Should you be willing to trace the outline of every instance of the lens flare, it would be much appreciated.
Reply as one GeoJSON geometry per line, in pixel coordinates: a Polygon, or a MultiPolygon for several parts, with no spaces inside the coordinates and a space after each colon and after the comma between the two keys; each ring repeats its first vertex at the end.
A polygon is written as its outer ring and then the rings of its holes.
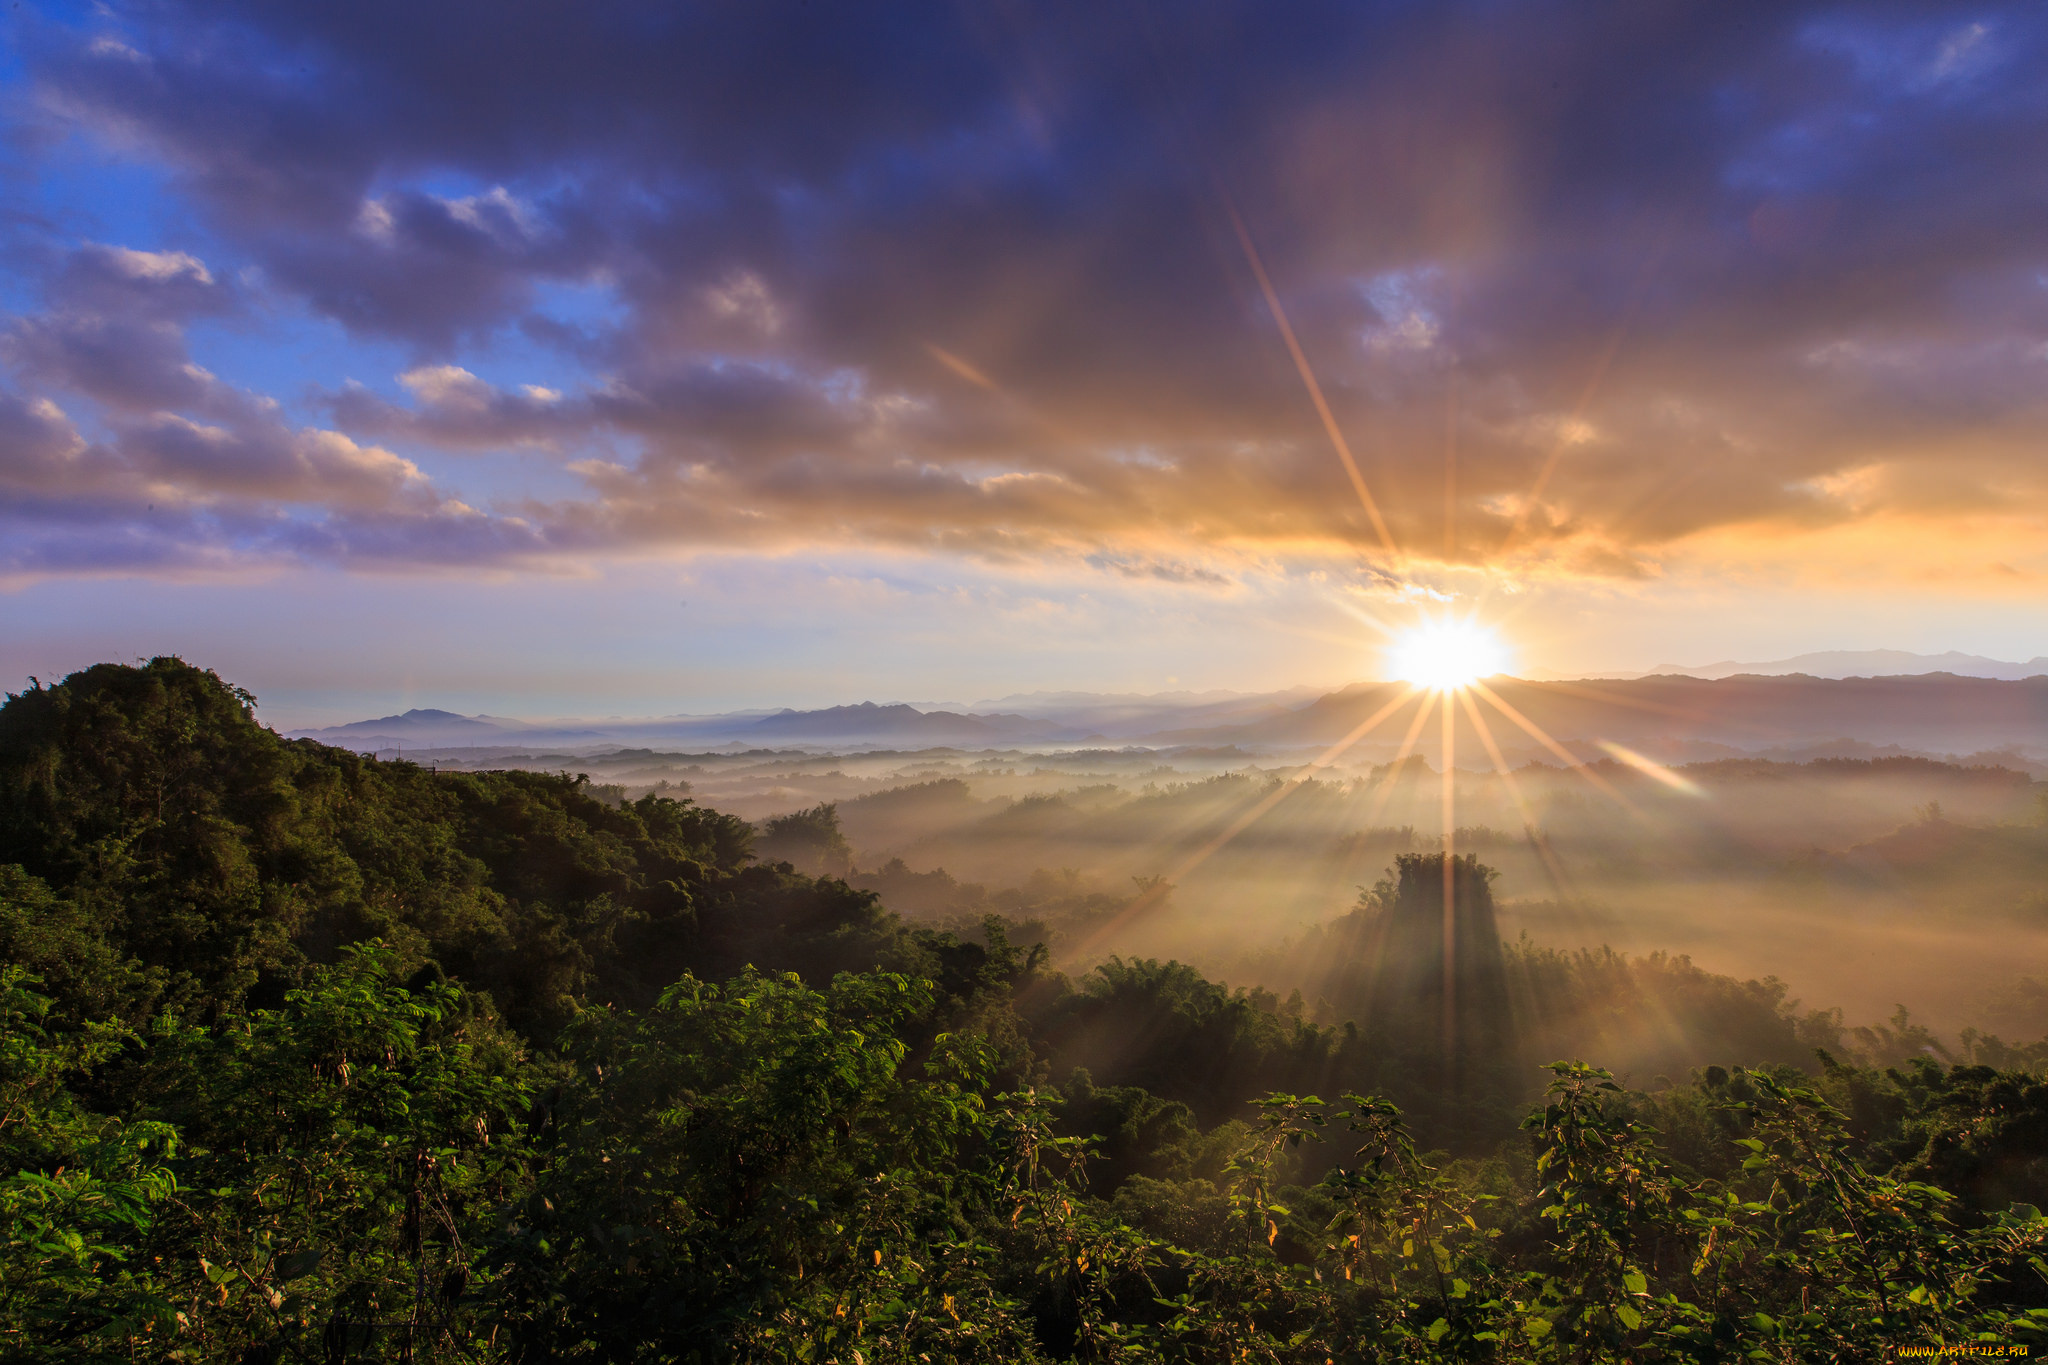
{"type": "Polygon", "coordinates": [[[1474,622],[1449,619],[1427,620],[1397,636],[1386,656],[1394,677],[1434,691],[1456,691],[1504,670],[1508,653],[1495,632],[1474,622]]]}
{"type": "Polygon", "coordinates": [[[1686,795],[1705,799],[1708,794],[1699,784],[1671,769],[1633,750],[1614,742],[1603,739],[1596,741],[1600,747],[1613,757],[1672,789],[1686,795]]]}

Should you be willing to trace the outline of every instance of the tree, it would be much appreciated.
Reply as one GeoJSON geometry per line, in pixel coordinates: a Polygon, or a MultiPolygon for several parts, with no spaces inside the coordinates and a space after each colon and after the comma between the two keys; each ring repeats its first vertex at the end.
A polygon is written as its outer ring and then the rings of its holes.
{"type": "Polygon", "coordinates": [[[852,852],[839,826],[836,806],[830,803],[768,819],[763,826],[759,843],[761,856],[766,860],[788,862],[799,871],[812,876],[846,877],[853,872],[852,852]]]}

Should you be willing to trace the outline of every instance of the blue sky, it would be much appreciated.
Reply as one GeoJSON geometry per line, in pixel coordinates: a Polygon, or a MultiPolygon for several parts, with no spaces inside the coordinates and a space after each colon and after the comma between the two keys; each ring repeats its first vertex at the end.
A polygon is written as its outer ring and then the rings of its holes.
{"type": "Polygon", "coordinates": [[[404,703],[518,714],[648,713],[886,698],[965,700],[1033,687],[1257,689],[1371,676],[1386,629],[1443,610],[1494,620],[1527,670],[1595,672],[1853,646],[2048,654],[2048,19],[2037,5],[1297,4],[816,7],[168,4],[21,7],[0,51],[0,681],[174,651],[252,686],[280,720],[342,717],[404,703]],[[1356,457],[1366,508],[1335,445],[1356,457]]]}

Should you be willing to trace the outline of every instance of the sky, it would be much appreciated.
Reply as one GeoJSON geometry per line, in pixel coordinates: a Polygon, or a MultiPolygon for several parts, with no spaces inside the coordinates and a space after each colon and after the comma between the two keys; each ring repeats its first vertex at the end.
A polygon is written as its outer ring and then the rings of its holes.
{"type": "Polygon", "coordinates": [[[1519,672],[1595,674],[1850,647],[2048,655],[2048,10],[2036,3],[1030,3],[244,3],[22,4],[0,28],[0,682],[173,652],[256,690],[278,722],[328,722],[415,705],[514,715],[639,715],[872,700],[971,700],[1038,688],[1124,691],[1336,685],[1377,675],[1390,629],[1439,613],[1497,626],[1519,672]]]}

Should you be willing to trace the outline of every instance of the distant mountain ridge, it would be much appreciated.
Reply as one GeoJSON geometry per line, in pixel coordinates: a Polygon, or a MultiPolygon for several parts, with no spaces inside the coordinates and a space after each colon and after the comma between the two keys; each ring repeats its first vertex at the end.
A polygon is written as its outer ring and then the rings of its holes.
{"type": "Polygon", "coordinates": [[[741,712],[718,715],[560,723],[532,722],[427,709],[328,727],[291,730],[297,735],[356,749],[491,747],[509,744],[575,746],[607,742],[671,741],[710,745],[800,743],[945,746],[1102,739],[1090,730],[1017,714],[973,714],[865,702],[807,711],[741,712]]]}
{"type": "MultiPolygon", "coordinates": [[[[1636,745],[1676,741],[1720,743],[1744,751],[1843,740],[1936,752],[1973,753],[2018,744],[2037,749],[2048,743],[2048,675],[2015,681],[1936,674],[1834,679],[1799,674],[1702,679],[1678,674],[1558,683],[1498,677],[1487,681],[1490,692],[1553,740],[1566,745],[1604,740],[1636,745]]],[[[1154,735],[1154,741],[1185,744],[1298,745],[1336,743],[1383,707],[1408,694],[1406,683],[1348,687],[1277,719],[1248,725],[1154,735]]],[[[1500,740],[1524,743],[1520,727],[1482,701],[1478,708],[1500,740]]],[[[1486,742],[1462,709],[1454,718],[1459,752],[1480,752],[1486,742]]]]}
{"type": "Polygon", "coordinates": [[[1705,679],[1720,679],[1739,675],[1776,676],[1803,674],[1820,678],[1883,677],[1947,673],[1961,676],[2015,681],[2048,674],[2048,655],[2021,662],[2010,662],[1954,651],[1930,655],[1898,650],[1878,649],[1814,652],[1771,662],[1722,662],[1697,666],[1662,664],[1643,676],[1677,675],[1705,679]]]}
{"type": "Polygon", "coordinates": [[[1300,687],[1272,693],[1188,692],[1158,694],[1032,693],[958,709],[951,705],[864,702],[809,710],[745,711],[714,715],[554,722],[517,720],[428,709],[320,728],[300,727],[290,733],[355,748],[489,747],[503,744],[573,746],[601,742],[769,743],[887,745],[909,742],[927,746],[1127,742],[1168,727],[1240,725],[1275,718],[1323,694],[1320,688],[1300,687]]]}
{"type": "MultiPolygon", "coordinates": [[[[424,709],[299,734],[356,749],[595,748],[602,745],[683,744],[698,747],[942,748],[993,749],[1031,745],[1242,746],[1251,752],[1336,742],[1380,708],[1411,694],[1405,683],[1361,683],[1300,701],[1285,693],[1214,699],[1196,697],[1176,708],[1162,698],[1077,697],[1071,710],[974,712],[868,702],[817,709],[573,722],[529,722],[424,709]]],[[[1683,744],[1695,751],[1741,753],[1847,744],[1964,754],[2016,746],[2048,753],[2048,676],[2001,680],[1949,672],[1831,678],[1809,672],[1737,673],[1716,679],[1664,671],[1631,679],[1533,680],[1502,677],[1489,680],[1490,690],[1560,744],[1683,744]]],[[[1460,753],[1481,753],[1487,741],[1461,712],[1455,721],[1460,753]]],[[[1496,740],[1522,752],[1535,743],[1512,722],[1495,717],[1496,740]]]]}
{"type": "Polygon", "coordinates": [[[403,735],[409,733],[432,732],[438,734],[452,730],[473,732],[531,728],[519,722],[484,716],[469,717],[443,710],[415,708],[400,714],[329,727],[318,733],[337,736],[362,734],[403,735]]]}
{"type": "Polygon", "coordinates": [[[1165,728],[1241,724],[1272,718],[1309,703],[1325,693],[1325,688],[1299,686],[1274,692],[1244,693],[1224,690],[1182,691],[1152,694],[1111,694],[1070,691],[1036,692],[976,703],[972,710],[979,712],[998,708],[1043,721],[1053,721],[1070,728],[1128,737],[1165,728]]]}
{"type": "Polygon", "coordinates": [[[976,715],[940,710],[924,712],[905,704],[885,705],[865,702],[811,711],[785,710],[748,725],[746,733],[766,739],[843,741],[916,739],[935,744],[980,743],[1060,737],[1063,727],[1015,714],[976,715]]]}

